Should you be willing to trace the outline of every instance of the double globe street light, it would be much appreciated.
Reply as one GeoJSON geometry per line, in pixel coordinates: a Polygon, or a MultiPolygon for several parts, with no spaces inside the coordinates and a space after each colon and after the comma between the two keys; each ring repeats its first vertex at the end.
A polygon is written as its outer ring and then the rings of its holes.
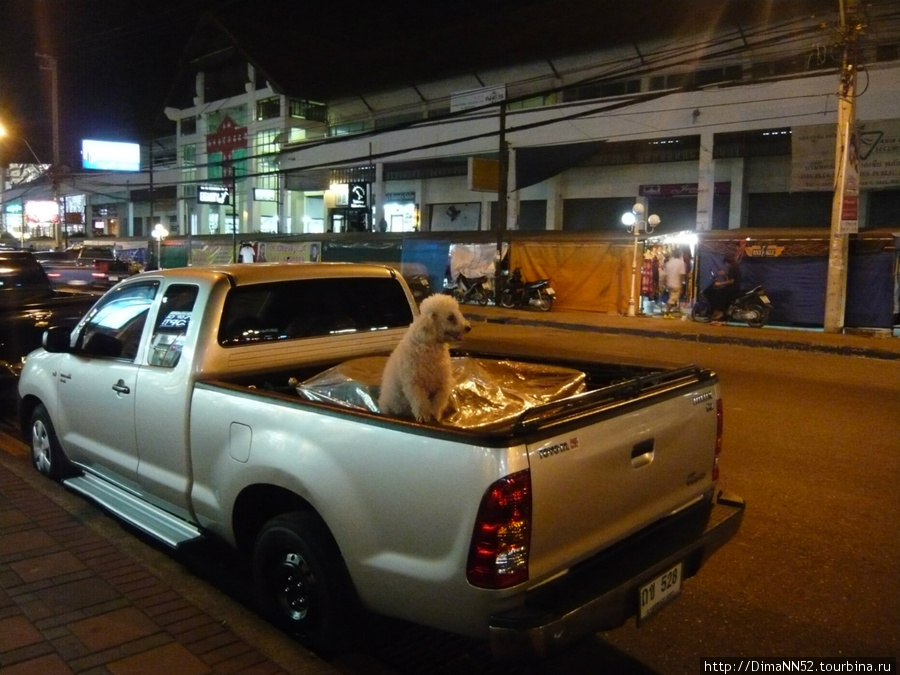
{"type": "Polygon", "coordinates": [[[660,222],[659,216],[652,214],[644,221],[645,206],[639,202],[634,204],[631,211],[624,214],[621,219],[623,223],[634,237],[634,243],[631,282],[631,292],[629,300],[627,316],[632,317],[636,316],[636,287],[638,260],[638,249],[639,239],[642,233],[650,234],[660,222]]]}

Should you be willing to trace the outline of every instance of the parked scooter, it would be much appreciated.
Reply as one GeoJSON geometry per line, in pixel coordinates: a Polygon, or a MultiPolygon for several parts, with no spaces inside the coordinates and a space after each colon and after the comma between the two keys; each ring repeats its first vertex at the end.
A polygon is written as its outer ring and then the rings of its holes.
{"type": "MultiPolygon", "coordinates": [[[[768,321],[772,309],[772,305],[763,286],[759,285],[749,290],[744,292],[731,302],[721,320],[728,321],[743,322],[752,327],[764,327],[768,321]]],[[[713,310],[709,300],[706,296],[706,291],[714,285],[710,284],[704,291],[693,305],[691,316],[692,320],[700,322],[708,322],[712,320],[713,310]]]]}
{"type": "Polygon", "coordinates": [[[516,268],[499,295],[499,304],[503,307],[509,308],[520,307],[536,307],[542,311],[546,312],[551,310],[555,296],[555,292],[550,286],[550,279],[543,279],[531,282],[523,281],[520,269],[516,268]]]}
{"type": "Polygon", "coordinates": [[[459,303],[469,303],[483,305],[487,305],[490,293],[486,287],[487,277],[483,276],[472,278],[471,279],[460,273],[457,278],[456,285],[449,288],[448,291],[459,303]]]}

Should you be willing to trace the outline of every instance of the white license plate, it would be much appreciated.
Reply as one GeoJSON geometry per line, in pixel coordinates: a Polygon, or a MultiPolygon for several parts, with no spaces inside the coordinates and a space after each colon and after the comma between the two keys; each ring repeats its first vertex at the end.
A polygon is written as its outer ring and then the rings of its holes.
{"type": "Polygon", "coordinates": [[[109,278],[109,280],[114,282],[119,280],[119,277],[117,276],[111,275],[107,278],[109,278]]]}
{"type": "Polygon", "coordinates": [[[680,594],[683,563],[679,563],[639,589],[639,606],[638,621],[646,620],[669,602],[675,599],[680,594]]]}
{"type": "Polygon", "coordinates": [[[547,294],[554,297],[555,293],[554,289],[550,288],[547,288],[546,291],[547,294]]]}

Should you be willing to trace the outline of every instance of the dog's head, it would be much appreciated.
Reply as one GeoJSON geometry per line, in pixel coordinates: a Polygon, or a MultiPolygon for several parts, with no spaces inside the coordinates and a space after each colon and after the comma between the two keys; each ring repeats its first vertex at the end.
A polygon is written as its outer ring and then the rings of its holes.
{"type": "Polygon", "coordinates": [[[457,342],[461,340],[464,334],[471,330],[471,326],[462,314],[457,301],[448,295],[436,294],[428,297],[420,305],[420,315],[417,321],[421,329],[429,339],[442,343],[457,342]]]}

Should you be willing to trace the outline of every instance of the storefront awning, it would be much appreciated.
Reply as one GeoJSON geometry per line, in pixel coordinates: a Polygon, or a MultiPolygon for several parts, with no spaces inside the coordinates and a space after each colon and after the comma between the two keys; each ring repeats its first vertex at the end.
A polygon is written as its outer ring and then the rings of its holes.
{"type": "Polygon", "coordinates": [[[574,143],[548,146],[528,147],[517,148],[515,153],[516,173],[516,189],[521,189],[544,181],[570,168],[580,164],[593,155],[597,153],[605,141],[592,141],[594,142],[574,143]]]}

